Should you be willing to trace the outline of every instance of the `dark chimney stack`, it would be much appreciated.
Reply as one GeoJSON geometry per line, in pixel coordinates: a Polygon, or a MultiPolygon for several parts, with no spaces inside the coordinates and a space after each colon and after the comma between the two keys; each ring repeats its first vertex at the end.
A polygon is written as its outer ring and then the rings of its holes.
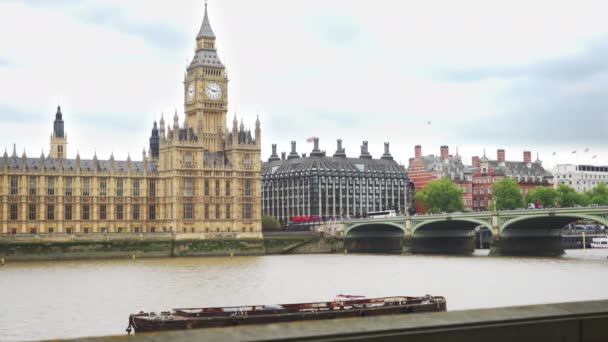
{"type": "Polygon", "coordinates": [[[315,137],[313,141],[314,141],[314,146],[313,150],[310,155],[311,157],[314,156],[325,156],[325,152],[320,150],[319,147],[319,138],[315,137]]]}
{"type": "Polygon", "coordinates": [[[295,141],[291,141],[291,151],[287,158],[289,160],[296,158],[299,158],[299,156],[296,150],[296,143],[295,141]]]}
{"type": "Polygon", "coordinates": [[[359,157],[359,158],[364,159],[372,159],[372,157],[368,150],[368,143],[367,141],[363,141],[363,143],[361,147],[361,154],[359,157]]]}
{"type": "Polygon", "coordinates": [[[473,167],[477,167],[476,168],[480,167],[480,158],[477,156],[473,156],[472,159],[472,163],[473,167]]]}
{"type": "Polygon", "coordinates": [[[342,146],[342,141],[341,139],[337,139],[337,149],[334,155],[332,156],[337,157],[346,157],[345,151],[342,146]]]}
{"type": "Polygon", "coordinates": [[[390,153],[390,146],[389,142],[385,142],[384,145],[384,153],[381,158],[381,159],[386,160],[393,160],[393,158],[391,154],[390,153]]]}
{"type": "Polygon", "coordinates": [[[506,161],[505,150],[503,149],[498,149],[497,152],[497,161],[500,162],[504,162],[506,161]]]}
{"type": "Polygon", "coordinates": [[[442,160],[444,160],[448,159],[449,155],[449,147],[445,145],[444,145],[440,147],[440,155],[442,160]]]}
{"type": "Polygon", "coordinates": [[[280,160],[279,156],[277,154],[277,146],[276,144],[272,144],[272,153],[269,159],[268,160],[269,162],[276,161],[280,160]]]}
{"type": "Polygon", "coordinates": [[[524,163],[529,164],[531,164],[531,152],[529,151],[524,151],[523,153],[523,157],[524,163]]]}

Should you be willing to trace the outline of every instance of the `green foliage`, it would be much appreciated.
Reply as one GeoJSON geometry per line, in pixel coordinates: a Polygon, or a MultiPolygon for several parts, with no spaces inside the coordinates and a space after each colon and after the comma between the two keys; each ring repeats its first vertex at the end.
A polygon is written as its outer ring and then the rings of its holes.
{"type": "Polygon", "coordinates": [[[599,183],[596,187],[591,190],[587,191],[583,194],[583,201],[582,201],[584,205],[594,204],[601,205],[608,205],[608,188],[605,183],[599,183]]]}
{"type": "Polygon", "coordinates": [[[539,202],[541,206],[546,207],[554,207],[558,199],[558,193],[553,187],[548,187],[538,186],[527,193],[526,200],[527,203],[534,203],[539,202]]]}
{"type": "Polygon", "coordinates": [[[518,184],[514,179],[508,178],[504,178],[492,184],[492,188],[493,196],[495,203],[495,210],[507,210],[519,208],[523,207],[523,198],[522,194],[518,184]]]}
{"type": "Polygon", "coordinates": [[[560,207],[572,207],[575,205],[583,205],[583,199],[581,195],[573,188],[564,184],[559,184],[557,190],[557,202],[560,207]]]}
{"type": "Polygon", "coordinates": [[[281,226],[279,222],[274,216],[266,215],[262,217],[262,229],[265,230],[278,230],[282,227],[281,226]]]}
{"type": "Polygon", "coordinates": [[[463,191],[458,186],[453,183],[447,178],[442,178],[442,179],[430,181],[423,189],[417,190],[415,195],[416,201],[420,201],[427,209],[428,213],[450,212],[463,211],[464,207],[463,198],[462,199],[463,191]]]}

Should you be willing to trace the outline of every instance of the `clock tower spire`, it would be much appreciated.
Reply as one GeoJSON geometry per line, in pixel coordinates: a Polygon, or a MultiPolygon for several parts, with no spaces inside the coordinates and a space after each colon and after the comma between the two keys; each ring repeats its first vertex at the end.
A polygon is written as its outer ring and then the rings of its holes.
{"type": "Polygon", "coordinates": [[[205,0],[205,9],[203,21],[202,25],[196,38],[197,40],[197,45],[198,49],[204,47],[209,48],[215,50],[215,46],[214,45],[216,37],[211,27],[208,15],[207,7],[207,3],[205,0]],[[199,44],[202,43],[202,45],[199,44]]]}
{"type": "Polygon", "coordinates": [[[188,67],[184,83],[185,93],[185,110],[188,127],[197,127],[198,141],[209,151],[217,152],[222,150],[224,137],[226,131],[227,95],[227,80],[225,67],[217,54],[216,41],[216,36],[211,26],[208,13],[207,2],[205,5],[204,18],[200,29],[196,37],[196,46],[194,58],[188,67]]]}

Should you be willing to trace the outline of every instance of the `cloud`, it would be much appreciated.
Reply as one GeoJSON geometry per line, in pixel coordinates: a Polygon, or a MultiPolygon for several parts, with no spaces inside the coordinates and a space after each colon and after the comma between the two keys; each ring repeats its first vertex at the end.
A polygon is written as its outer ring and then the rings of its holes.
{"type": "Polygon", "coordinates": [[[121,8],[111,7],[99,7],[97,8],[90,8],[84,9],[79,12],[78,17],[84,23],[101,25],[131,35],[139,36],[152,45],[158,48],[164,49],[183,48],[188,47],[190,42],[181,31],[179,32],[168,26],[154,22],[153,23],[132,21],[131,18],[126,17],[124,12],[121,8]]]}
{"type": "Polygon", "coordinates": [[[352,17],[336,14],[331,15],[327,14],[323,14],[321,15],[317,15],[310,18],[310,27],[319,40],[326,42],[325,43],[330,46],[347,46],[362,43],[360,42],[362,28],[360,24],[355,21],[352,17]]]}
{"type": "MultiPolygon", "coordinates": [[[[373,3],[338,0],[315,1],[227,0],[209,3],[211,23],[218,38],[219,53],[229,72],[229,119],[237,111],[251,128],[258,112],[262,119],[264,157],[270,153],[270,143],[279,143],[279,149],[288,150],[291,139],[300,142],[311,136],[320,136],[322,146],[333,153],[336,138],[342,138],[349,155],[358,155],[362,140],[369,140],[371,153],[380,157],[384,141],[390,141],[394,157],[404,163],[413,153],[413,145],[422,143],[426,151],[436,151],[441,144],[458,145],[462,154],[480,154],[485,145],[490,150],[498,146],[514,151],[529,148],[550,154],[555,146],[600,144],[598,129],[607,125],[602,95],[607,92],[606,63],[608,28],[605,24],[606,2],[590,1],[579,4],[549,1],[513,1],[504,4],[470,0],[448,3],[443,1],[407,2],[380,0],[373,3]]],[[[4,138],[33,146],[46,144],[56,104],[63,104],[70,143],[69,153],[115,152],[117,158],[140,153],[154,120],[177,109],[183,119],[183,79],[187,59],[192,58],[196,33],[200,26],[204,7],[200,0],[185,0],[178,3],[113,0],[51,1],[32,0],[0,2],[0,12],[6,15],[0,26],[3,54],[0,60],[0,116],[17,130],[38,125],[25,133],[4,138]],[[22,122],[6,118],[18,116],[22,122]]],[[[301,153],[311,146],[299,144],[301,153]]]]}
{"type": "Polygon", "coordinates": [[[15,107],[13,105],[5,104],[0,103],[0,119],[3,123],[12,122],[38,123],[45,117],[39,113],[34,112],[30,111],[26,111],[15,107]]]}
{"type": "Polygon", "coordinates": [[[13,62],[5,58],[0,57],[0,68],[4,67],[8,67],[13,65],[13,62]]]}
{"type": "Polygon", "coordinates": [[[445,69],[432,69],[428,76],[438,80],[457,82],[481,81],[491,79],[504,79],[515,80],[520,78],[533,79],[542,79],[550,81],[563,81],[570,82],[590,77],[608,71],[608,62],[606,58],[608,54],[608,35],[588,42],[584,45],[582,50],[574,54],[563,56],[552,56],[547,59],[523,65],[508,65],[501,67],[489,67],[485,66],[464,68],[455,66],[445,69]]]}

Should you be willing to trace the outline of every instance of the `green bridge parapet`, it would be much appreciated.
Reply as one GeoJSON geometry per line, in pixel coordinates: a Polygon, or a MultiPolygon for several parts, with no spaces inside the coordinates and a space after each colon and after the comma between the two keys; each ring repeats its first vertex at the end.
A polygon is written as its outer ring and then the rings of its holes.
{"type": "Polygon", "coordinates": [[[445,252],[450,253],[454,250],[447,245],[451,242],[455,242],[457,251],[468,253],[473,252],[472,235],[475,227],[482,226],[492,231],[492,241],[496,242],[493,250],[494,254],[535,254],[558,255],[563,253],[559,235],[561,228],[568,223],[580,219],[595,221],[608,227],[608,207],[598,207],[557,208],[475,212],[467,212],[398,216],[389,218],[344,219],[344,235],[348,238],[350,232],[359,229],[367,229],[368,234],[373,232],[372,226],[393,227],[403,232],[405,252],[405,245],[413,246],[422,244],[426,246],[417,250],[427,252],[445,252]],[[408,242],[409,239],[413,239],[413,243],[408,242]]]}

